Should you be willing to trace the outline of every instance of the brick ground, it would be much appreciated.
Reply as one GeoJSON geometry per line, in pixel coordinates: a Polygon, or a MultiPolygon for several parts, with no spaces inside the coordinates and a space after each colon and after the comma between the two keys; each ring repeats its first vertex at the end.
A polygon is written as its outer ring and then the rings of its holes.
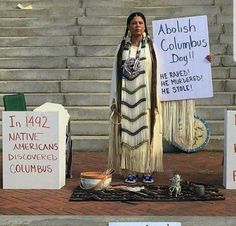
{"type": "MultiPolygon", "coordinates": [[[[211,184],[220,186],[220,190],[224,193],[226,199],[222,201],[206,201],[184,202],[135,202],[131,203],[113,202],[95,202],[91,201],[87,202],[68,202],[69,198],[73,190],[79,183],[79,176],[81,171],[100,170],[106,169],[106,153],[82,152],[74,152],[73,159],[73,178],[67,180],[66,186],[59,190],[20,190],[16,189],[10,190],[6,189],[2,189],[2,184],[0,191],[0,214],[5,215],[115,215],[151,216],[155,215],[189,216],[193,215],[210,216],[236,216],[236,190],[225,190],[222,186],[222,152],[202,152],[192,154],[180,153],[164,153],[165,172],[155,175],[157,184],[166,184],[173,172],[177,172],[181,174],[182,178],[187,180],[211,184]]],[[[123,179],[117,175],[114,175],[114,181],[120,181],[123,179]]],[[[1,157],[0,176],[0,181],[2,181],[2,159],[1,157]]]]}

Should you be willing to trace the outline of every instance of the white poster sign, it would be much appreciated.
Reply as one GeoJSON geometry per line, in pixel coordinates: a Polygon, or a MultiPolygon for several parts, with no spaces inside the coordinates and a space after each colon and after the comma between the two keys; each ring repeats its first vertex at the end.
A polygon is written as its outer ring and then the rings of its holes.
{"type": "Polygon", "coordinates": [[[225,119],[224,124],[225,128],[224,133],[224,161],[224,169],[223,180],[223,184],[226,189],[236,189],[236,111],[230,110],[226,111],[225,112],[225,119]]]}
{"type": "Polygon", "coordinates": [[[3,188],[8,189],[58,189],[65,185],[65,151],[61,147],[61,143],[59,137],[59,112],[34,112],[28,111],[24,112],[4,111],[2,112],[3,134],[3,188]]]}
{"type": "Polygon", "coordinates": [[[192,17],[188,17],[162,20],[152,21],[153,29],[154,44],[157,57],[157,69],[158,91],[161,101],[188,99],[204,98],[213,96],[211,66],[210,62],[205,57],[210,54],[208,32],[207,16],[196,16],[192,17]]]}
{"type": "Polygon", "coordinates": [[[181,223],[179,222],[109,222],[109,226],[181,226],[181,223]]]}

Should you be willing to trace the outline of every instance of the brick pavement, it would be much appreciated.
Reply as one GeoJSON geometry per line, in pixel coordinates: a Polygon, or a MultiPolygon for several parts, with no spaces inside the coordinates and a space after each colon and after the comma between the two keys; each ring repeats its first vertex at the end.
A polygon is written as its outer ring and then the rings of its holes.
{"type": "MultiPolygon", "coordinates": [[[[73,178],[66,181],[66,186],[59,190],[25,190],[16,189],[10,190],[6,189],[2,189],[2,184],[0,191],[0,214],[3,215],[90,215],[110,215],[117,216],[121,215],[146,216],[190,216],[194,215],[203,216],[236,216],[236,190],[227,190],[222,187],[222,152],[210,152],[202,151],[194,154],[178,153],[164,153],[164,162],[165,172],[154,175],[158,184],[166,184],[173,172],[177,172],[181,174],[182,178],[188,180],[201,183],[207,183],[220,186],[220,190],[224,193],[226,199],[222,201],[206,201],[184,202],[134,202],[130,203],[89,201],[90,202],[68,202],[69,198],[73,190],[79,183],[79,176],[81,171],[89,171],[106,169],[106,153],[102,152],[74,152],[73,157],[73,178]]],[[[114,175],[114,181],[120,181],[123,179],[118,175],[114,175]]],[[[0,177],[0,181],[2,181],[2,158],[1,156],[0,177]]]]}

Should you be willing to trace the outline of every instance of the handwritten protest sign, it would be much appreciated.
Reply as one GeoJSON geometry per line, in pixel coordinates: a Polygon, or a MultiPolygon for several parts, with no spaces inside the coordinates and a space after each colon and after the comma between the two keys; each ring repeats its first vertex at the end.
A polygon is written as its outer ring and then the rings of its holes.
{"type": "Polygon", "coordinates": [[[235,137],[236,131],[236,111],[230,110],[226,111],[225,112],[225,129],[224,133],[225,137],[224,142],[225,140],[224,155],[224,168],[223,185],[228,189],[236,189],[236,139],[236,135],[235,137]]]}
{"type": "Polygon", "coordinates": [[[157,69],[158,83],[158,91],[161,101],[177,100],[184,99],[191,99],[211,97],[213,96],[212,84],[211,65],[205,57],[210,54],[208,32],[207,16],[196,16],[194,17],[188,17],[153,21],[153,31],[154,43],[156,51],[158,65],[157,69]]]}
{"type": "Polygon", "coordinates": [[[2,115],[3,119],[3,188],[30,189],[58,189],[65,185],[65,151],[61,149],[59,133],[59,112],[32,112],[28,111],[24,112],[3,111],[2,115]]]}

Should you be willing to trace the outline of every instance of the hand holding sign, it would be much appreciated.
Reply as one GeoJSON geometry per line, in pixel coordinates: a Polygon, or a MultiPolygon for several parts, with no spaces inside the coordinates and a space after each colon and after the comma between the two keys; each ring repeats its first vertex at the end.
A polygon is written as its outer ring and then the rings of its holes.
{"type": "Polygon", "coordinates": [[[210,54],[206,56],[206,59],[210,62],[212,62],[213,55],[210,54]]]}

